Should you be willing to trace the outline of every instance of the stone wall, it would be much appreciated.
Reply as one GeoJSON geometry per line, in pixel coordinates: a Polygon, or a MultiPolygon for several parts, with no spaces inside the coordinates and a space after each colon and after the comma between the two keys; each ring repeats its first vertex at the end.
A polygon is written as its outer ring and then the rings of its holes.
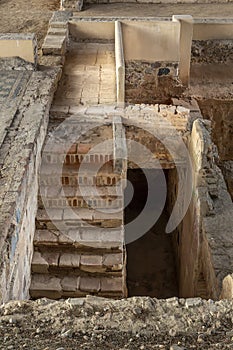
{"type": "Polygon", "coordinates": [[[194,185],[195,190],[193,196],[190,207],[183,222],[183,228],[181,240],[182,244],[180,254],[180,296],[188,296],[192,293],[197,296],[204,292],[198,289],[206,286],[206,298],[218,299],[221,293],[223,278],[232,272],[233,266],[233,261],[231,249],[232,245],[233,209],[232,203],[221,172],[215,163],[218,157],[215,146],[211,140],[209,122],[199,119],[194,122],[190,141],[189,148],[193,163],[194,185]],[[187,268],[190,261],[190,269],[187,268]]]}
{"type": "Polygon", "coordinates": [[[225,161],[220,163],[220,166],[224,176],[224,178],[226,182],[228,190],[231,196],[233,202],[233,160],[231,161],[225,161]]]}
{"type": "Polygon", "coordinates": [[[131,103],[148,103],[148,104],[168,102],[171,97],[180,96],[184,89],[178,77],[178,62],[156,62],[152,63],[150,62],[131,60],[133,61],[126,61],[125,66],[125,101],[131,103]]]}
{"type": "MultiPolygon", "coordinates": [[[[27,76],[28,80],[23,84],[20,80],[19,90],[22,95],[18,94],[17,84],[13,86],[9,94],[1,103],[1,111],[9,118],[7,126],[3,117],[1,120],[1,130],[6,130],[1,135],[0,160],[1,166],[1,185],[0,216],[0,250],[1,254],[0,275],[0,303],[12,299],[23,299],[28,298],[28,294],[30,282],[31,261],[33,249],[33,239],[35,227],[35,218],[37,207],[37,174],[40,163],[40,153],[47,130],[49,109],[58,77],[59,69],[32,72],[24,71],[23,76],[27,76]]],[[[5,84],[10,81],[8,78],[12,76],[12,71],[4,72],[0,73],[6,77],[5,84]]]]}
{"type": "Polygon", "coordinates": [[[193,40],[192,45],[192,51],[191,62],[194,63],[225,63],[229,62],[233,60],[233,40],[193,40]]]}
{"type": "Polygon", "coordinates": [[[232,140],[233,136],[233,100],[211,99],[206,99],[204,100],[198,100],[198,103],[204,118],[211,120],[212,132],[213,141],[217,145],[220,159],[222,161],[228,161],[233,160],[233,144],[232,140]]]}
{"type": "Polygon", "coordinates": [[[219,160],[219,165],[222,171],[230,193],[233,199],[233,165],[232,167],[233,159],[233,144],[232,140],[233,134],[233,104],[232,100],[227,100],[207,99],[205,100],[199,100],[198,103],[201,109],[202,113],[204,117],[211,120],[212,132],[213,141],[214,141],[218,148],[219,160]]]}
{"type": "MultiPolygon", "coordinates": [[[[232,237],[232,222],[233,206],[225,185],[222,174],[215,162],[218,158],[215,145],[212,142],[210,136],[210,123],[201,119],[194,120],[190,141],[188,141],[188,147],[192,161],[193,173],[193,192],[191,201],[187,212],[182,222],[172,234],[177,265],[177,271],[179,271],[179,296],[184,297],[199,296],[204,298],[219,299],[222,290],[223,296],[222,284],[224,277],[230,274],[233,268],[233,262],[231,250],[233,240],[232,237]]],[[[171,211],[177,198],[177,192],[179,184],[176,169],[168,171],[168,210],[171,211]]]]}

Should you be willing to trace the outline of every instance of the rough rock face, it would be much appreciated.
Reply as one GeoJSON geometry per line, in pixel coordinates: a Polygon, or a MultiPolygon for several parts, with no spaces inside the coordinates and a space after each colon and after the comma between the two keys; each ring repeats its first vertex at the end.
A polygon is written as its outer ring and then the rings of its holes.
{"type": "Polygon", "coordinates": [[[35,70],[35,68],[34,64],[30,63],[19,57],[11,57],[7,58],[0,58],[0,70],[4,71],[13,70],[35,70]]]}
{"type": "Polygon", "coordinates": [[[192,44],[192,57],[191,59],[193,63],[225,63],[233,60],[233,40],[204,40],[194,40],[192,44]]]}
{"type": "Polygon", "coordinates": [[[178,69],[178,62],[153,62],[135,61],[128,61],[125,68],[126,72],[125,79],[126,83],[125,87],[126,97],[126,101],[130,103],[147,103],[151,104],[158,103],[164,103],[168,101],[172,97],[176,97],[180,96],[185,89],[182,84],[177,75],[178,69]]]}
{"type": "Polygon", "coordinates": [[[201,349],[232,349],[233,343],[233,333],[232,329],[233,315],[233,301],[204,301],[200,298],[192,299],[180,299],[174,298],[163,300],[154,299],[147,297],[137,297],[113,301],[108,299],[89,296],[84,298],[56,302],[48,299],[40,299],[35,302],[29,301],[13,301],[0,307],[0,349],[41,349],[45,350],[92,349],[129,349],[133,350],[138,349],[166,349],[170,350],[201,349]]]}

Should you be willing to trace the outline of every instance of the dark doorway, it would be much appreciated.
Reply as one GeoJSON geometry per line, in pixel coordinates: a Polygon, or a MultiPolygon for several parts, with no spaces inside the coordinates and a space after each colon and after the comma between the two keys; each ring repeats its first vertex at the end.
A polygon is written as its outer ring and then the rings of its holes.
{"type": "MultiPolygon", "coordinates": [[[[160,298],[168,298],[174,296],[178,296],[178,289],[176,267],[172,241],[172,234],[164,233],[169,216],[166,210],[166,204],[157,222],[140,238],[133,242],[126,245],[127,253],[127,284],[129,296],[148,296],[160,298]]],[[[132,199],[128,206],[125,202],[125,233],[127,238],[127,224],[136,218],[143,209],[147,200],[148,188],[146,177],[142,169],[129,169],[127,177],[134,189],[134,194],[132,199]]],[[[156,181],[158,169],[150,169],[151,175],[156,181]]],[[[128,185],[126,192],[130,186],[128,185]]],[[[153,215],[152,211],[149,215],[153,215]]],[[[165,177],[166,179],[166,170],[165,177]]]]}

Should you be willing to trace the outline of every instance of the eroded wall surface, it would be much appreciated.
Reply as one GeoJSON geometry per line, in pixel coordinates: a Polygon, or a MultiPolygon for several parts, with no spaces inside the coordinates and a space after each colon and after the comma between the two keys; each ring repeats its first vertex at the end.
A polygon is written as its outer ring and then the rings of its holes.
{"type": "Polygon", "coordinates": [[[35,227],[35,217],[37,206],[37,175],[40,164],[40,153],[47,130],[48,116],[50,106],[58,75],[58,70],[49,70],[42,72],[33,72],[22,64],[21,71],[4,70],[0,73],[4,78],[1,82],[0,96],[1,110],[1,130],[0,147],[1,181],[0,222],[0,249],[1,253],[0,276],[0,302],[4,302],[10,299],[24,299],[28,297],[30,281],[32,250],[32,245],[35,227]]]}
{"type": "Polygon", "coordinates": [[[190,206],[183,221],[182,228],[179,233],[179,251],[180,295],[186,297],[193,295],[216,299],[220,297],[223,278],[227,275],[231,273],[233,267],[232,248],[232,222],[233,206],[220,169],[216,166],[217,153],[216,148],[211,140],[210,133],[209,122],[197,118],[193,125],[189,146],[190,154],[192,159],[193,171],[193,194],[190,206]]]}
{"type": "Polygon", "coordinates": [[[178,62],[153,62],[155,63],[137,60],[133,60],[129,61],[126,61],[125,68],[125,98],[128,103],[151,103],[168,102],[171,97],[181,95],[184,90],[181,82],[178,77],[178,62]]]}

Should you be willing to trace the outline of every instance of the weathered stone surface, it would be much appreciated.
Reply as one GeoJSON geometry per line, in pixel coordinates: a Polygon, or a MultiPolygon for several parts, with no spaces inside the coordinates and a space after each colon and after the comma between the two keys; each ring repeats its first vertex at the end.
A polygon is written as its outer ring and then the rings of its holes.
{"type": "MultiPolygon", "coordinates": [[[[37,200],[38,180],[37,176],[40,163],[40,153],[45,136],[48,120],[48,112],[59,74],[59,70],[50,70],[42,72],[34,72],[28,71],[20,72],[12,71],[2,72],[2,76],[6,78],[7,87],[2,95],[3,101],[0,97],[1,111],[8,120],[1,119],[3,123],[7,122],[11,124],[3,138],[5,145],[10,145],[9,149],[4,147],[5,151],[1,155],[1,177],[4,182],[1,186],[0,216],[1,220],[1,230],[0,247],[1,253],[4,258],[0,271],[0,279],[1,283],[0,298],[1,302],[8,300],[11,298],[22,299],[27,298],[29,294],[29,290],[32,255],[32,243],[35,227],[34,223],[37,206],[37,200]],[[33,188],[33,191],[28,191],[29,188],[33,188]],[[6,255],[7,251],[12,253],[6,255]]],[[[3,124],[0,130],[4,131],[3,124]]]]}
{"type": "Polygon", "coordinates": [[[79,267],[80,263],[80,255],[76,253],[62,253],[59,260],[59,266],[62,267],[76,268],[79,267]]]}
{"type": "Polygon", "coordinates": [[[193,63],[206,63],[210,64],[211,63],[225,63],[233,60],[233,40],[218,40],[214,39],[216,40],[204,40],[206,41],[193,40],[192,45],[192,55],[191,59],[193,63]]]}
{"type": "Polygon", "coordinates": [[[178,78],[178,62],[155,62],[153,63],[141,61],[128,61],[125,65],[125,98],[127,102],[132,103],[146,103],[150,104],[161,103],[165,103],[172,97],[181,95],[184,90],[184,88],[178,78]]]}
{"type": "Polygon", "coordinates": [[[100,279],[96,277],[81,277],[80,282],[80,289],[81,291],[90,292],[98,292],[100,289],[100,279]]]}

